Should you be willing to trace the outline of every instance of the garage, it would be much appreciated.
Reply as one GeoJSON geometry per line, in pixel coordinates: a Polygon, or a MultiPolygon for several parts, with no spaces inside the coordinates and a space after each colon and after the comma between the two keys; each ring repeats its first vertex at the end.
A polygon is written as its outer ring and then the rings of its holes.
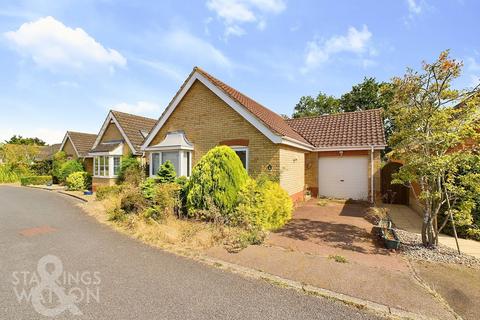
{"type": "Polygon", "coordinates": [[[368,156],[349,156],[347,157],[320,157],[318,161],[318,192],[319,196],[347,199],[364,200],[368,200],[368,170],[369,160],[368,156]]]}

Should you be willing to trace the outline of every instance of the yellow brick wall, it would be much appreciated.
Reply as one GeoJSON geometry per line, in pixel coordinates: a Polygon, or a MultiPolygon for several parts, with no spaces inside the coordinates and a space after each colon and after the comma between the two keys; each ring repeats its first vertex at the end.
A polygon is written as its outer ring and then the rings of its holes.
{"type": "Polygon", "coordinates": [[[87,172],[93,175],[93,158],[85,158],[83,162],[83,163],[85,167],[86,172],[87,172]]]}
{"type": "Polygon", "coordinates": [[[71,144],[70,138],[67,138],[67,139],[63,147],[62,151],[64,151],[67,155],[67,157],[71,157],[73,159],[77,159],[77,155],[74,148],[72,142],[71,144]]]}
{"type": "Polygon", "coordinates": [[[267,167],[270,163],[272,167],[271,173],[278,176],[279,170],[279,146],[273,143],[240,115],[200,82],[196,81],[185,95],[169,118],[154,138],[150,145],[154,145],[164,140],[167,132],[183,130],[187,138],[194,146],[191,163],[195,164],[207,151],[216,146],[222,141],[237,139],[248,139],[249,157],[249,174],[255,177],[262,172],[268,172],[267,167]]]}
{"type": "Polygon", "coordinates": [[[291,147],[281,146],[279,151],[280,153],[280,184],[290,195],[298,193],[303,191],[305,186],[305,155],[304,151],[291,147]]]}

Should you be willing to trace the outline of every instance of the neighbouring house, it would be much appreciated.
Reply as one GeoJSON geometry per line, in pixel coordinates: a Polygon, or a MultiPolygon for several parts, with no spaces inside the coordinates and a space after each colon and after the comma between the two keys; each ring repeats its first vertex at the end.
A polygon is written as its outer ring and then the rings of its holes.
{"type": "Polygon", "coordinates": [[[53,155],[60,150],[61,144],[62,143],[58,143],[56,144],[41,146],[40,145],[39,151],[36,157],[35,156],[35,161],[53,160],[53,155]]]}
{"type": "Polygon", "coordinates": [[[61,144],[59,151],[62,151],[66,153],[68,159],[73,159],[81,161],[84,164],[85,170],[91,174],[93,173],[93,158],[88,154],[96,138],[95,134],[86,133],[70,131],[67,131],[61,144]]]}
{"type": "Polygon", "coordinates": [[[140,148],[142,143],[156,122],[155,119],[148,118],[131,114],[110,110],[88,154],[93,158],[93,171],[92,188],[95,190],[97,186],[106,185],[112,185],[116,183],[116,179],[121,165],[121,157],[130,154],[141,159],[143,153],[140,148]]]}
{"type": "Polygon", "coordinates": [[[375,201],[379,200],[380,190],[380,151],[386,147],[381,110],[374,110],[287,120],[199,68],[195,67],[178,91],[146,138],[142,146],[149,164],[150,175],[154,175],[161,164],[168,160],[172,161],[179,176],[189,176],[193,165],[210,149],[218,145],[226,145],[235,150],[250,175],[254,177],[264,173],[274,176],[294,200],[302,200],[307,189],[314,195],[375,201]]]}

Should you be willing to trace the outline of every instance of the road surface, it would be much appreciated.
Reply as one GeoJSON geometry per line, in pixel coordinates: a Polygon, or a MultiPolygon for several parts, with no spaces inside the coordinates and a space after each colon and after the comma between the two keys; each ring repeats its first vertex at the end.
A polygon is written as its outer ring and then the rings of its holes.
{"type": "Polygon", "coordinates": [[[75,199],[48,191],[0,185],[0,319],[50,319],[43,314],[59,319],[271,319],[375,319],[372,315],[330,300],[301,294],[295,291],[274,286],[265,282],[246,278],[150,247],[116,232],[101,224],[75,206],[75,199]]]}

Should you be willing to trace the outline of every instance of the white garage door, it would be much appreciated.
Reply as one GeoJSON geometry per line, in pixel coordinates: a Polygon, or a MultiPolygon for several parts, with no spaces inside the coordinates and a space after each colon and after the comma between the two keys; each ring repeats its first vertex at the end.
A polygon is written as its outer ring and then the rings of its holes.
{"type": "Polygon", "coordinates": [[[363,200],[368,200],[368,157],[349,157],[325,157],[319,158],[318,168],[319,188],[319,195],[321,196],[348,199],[363,200]]]}

